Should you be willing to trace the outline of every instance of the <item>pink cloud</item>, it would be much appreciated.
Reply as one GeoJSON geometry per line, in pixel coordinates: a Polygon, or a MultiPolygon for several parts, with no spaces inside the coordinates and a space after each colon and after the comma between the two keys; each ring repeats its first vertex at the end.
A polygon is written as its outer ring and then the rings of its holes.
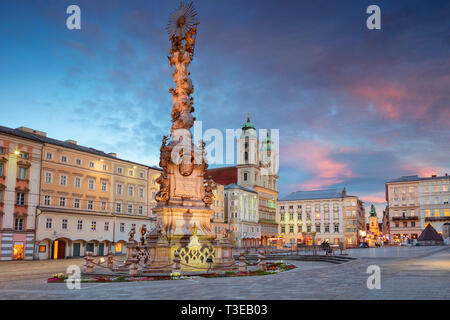
{"type": "Polygon", "coordinates": [[[383,192],[376,192],[374,193],[367,194],[363,195],[360,195],[360,199],[366,203],[366,205],[372,203],[384,203],[386,202],[385,197],[385,193],[383,192]]]}
{"type": "Polygon", "coordinates": [[[349,153],[355,149],[347,147],[337,148],[328,143],[322,143],[315,141],[308,141],[306,142],[298,142],[287,145],[281,150],[281,156],[280,161],[284,164],[292,167],[296,167],[311,174],[314,178],[310,179],[299,184],[295,184],[288,186],[289,189],[300,188],[304,190],[308,190],[317,189],[343,182],[348,178],[354,177],[355,173],[351,170],[350,166],[346,163],[333,159],[333,155],[338,154],[349,153]]]}

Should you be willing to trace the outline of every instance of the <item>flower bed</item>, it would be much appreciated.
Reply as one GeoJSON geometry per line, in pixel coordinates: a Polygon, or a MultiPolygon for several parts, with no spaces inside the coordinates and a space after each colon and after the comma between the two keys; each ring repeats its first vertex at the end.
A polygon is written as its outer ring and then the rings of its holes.
{"type": "MultiPolygon", "coordinates": [[[[266,263],[266,267],[267,271],[257,270],[244,272],[226,271],[222,273],[196,274],[196,277],[214,278],[223,277],[255,276],[268,275],[286,271],[296,268],[296,266],[291,264],[287,264],[282,261],[278,261],[273,263],[270,262],[266,263]]],[[[193,277],[183,275],[178,272],[174,272],[167,276],[132,277],[125,275],[106,277],[87,277],[85,276],[81,277],[80,282],[84,283],[103,282],[123,282],[144,281],[167,280],[177,280],[190,279],[193,277]]],[[[51,278],[46,279],[48,283],[64,283],[69,276],[61,273],[53,275],[51,278]]]]}

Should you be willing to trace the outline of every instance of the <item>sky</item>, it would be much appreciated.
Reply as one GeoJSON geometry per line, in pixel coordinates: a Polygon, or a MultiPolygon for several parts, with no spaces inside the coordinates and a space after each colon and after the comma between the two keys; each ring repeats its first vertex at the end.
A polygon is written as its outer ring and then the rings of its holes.
{"type": "MultiPolygon", "coordinates": [[[[372,0],[310,1],[196,0],[194,4],[200,21],[194,58],[189,69],[195,89],[194,95],[195,117],[202,122],[203,129],[214,128],[221,130],[241,128],[248,114],[257,129],[279,129],[279,145],[280,159],[279,184],[280,198],[295,191],[346,187],[349,194],[358,196],[368,205],[375,203],[380,216],[384,206],[386,181],[405,175],[428,176],[450,172],[450,26],[448,1],[378,1],[372,0]],[[381,8],[381,30],[368,30],[366,8],[374,3],[381,8]]],[[[170,133],[172,100],[168,90],[174,86],[167,58],[170,47],[166,27],[169,15],[178,5],[179,1],[163,1],[133,0],[125,1],[1,0],[0,8],[0,125],[15,128],[24,126],[47,132],[49,137],[63,140],[72,139],[83,145],[118,154],[120,158],[157,166],[162,136],[170,133]],[[71,3],[81,7],[81,30],[68,30],[66,9],[71,3]]]]}

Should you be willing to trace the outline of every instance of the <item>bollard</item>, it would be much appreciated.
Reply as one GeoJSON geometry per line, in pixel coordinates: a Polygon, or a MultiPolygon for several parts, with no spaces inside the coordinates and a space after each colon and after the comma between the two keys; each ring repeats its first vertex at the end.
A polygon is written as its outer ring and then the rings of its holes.
{"type": "Polygon", "coordinates": [[[241,272],[246,273],[247,271],[247,267],[245,257],[245,253],[241,253],[240,257],[239,258],[239,272],[241,272]]]}
{"type": "Polygon", "coordinates": [[[259,270],[264,271],[268,270],[266,268],[265,255],[262,253],[260,253],[259,257],[259,261],[260,260],[258,264],[259,270]]]}
{"type": "Polygon", "coordinates": [[[176,251],[174,252],[174,256],[173,263],[174,261],[172,268],[172,272],[176,272],[180,273],[181,271],[181,266],[180,264],[181,260],[180,255],[178,251],[176,251]]]}

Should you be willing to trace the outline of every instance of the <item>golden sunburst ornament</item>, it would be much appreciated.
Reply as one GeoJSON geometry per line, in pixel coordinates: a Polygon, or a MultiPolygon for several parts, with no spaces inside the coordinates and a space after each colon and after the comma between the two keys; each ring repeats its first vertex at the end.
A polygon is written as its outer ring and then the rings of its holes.
{"type": "Polygon", "coordinates": [[[170,15],[169,22],[166,28],[170,36],[176,35],[182,36],[185,34],[193,27],[198,23],[197,17],[197,13],[193,5],[193,1],[189,3],[180,1],[179,7],[170,15]]]}

